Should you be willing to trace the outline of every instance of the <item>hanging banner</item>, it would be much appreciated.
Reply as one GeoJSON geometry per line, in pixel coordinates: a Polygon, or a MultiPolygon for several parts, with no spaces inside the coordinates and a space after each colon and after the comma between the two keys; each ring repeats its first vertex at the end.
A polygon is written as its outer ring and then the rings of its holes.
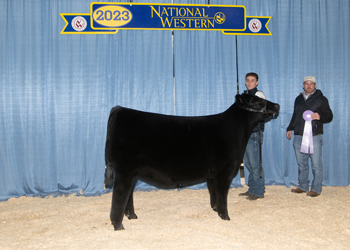
{"type": "Polygon", "coordinates": [[[144,30],[192,30],[215,31],[221,31],[227,35],[271,35],[267,27],[267,24],[271,17],[246,17],[246,6],[236,5],[206,5],[184,4],[121,3],[109,3],[93,2],[90,6],[90,14],[60,14],[67,24],[60,34],[114,34],[123,29],[144,30]]]}

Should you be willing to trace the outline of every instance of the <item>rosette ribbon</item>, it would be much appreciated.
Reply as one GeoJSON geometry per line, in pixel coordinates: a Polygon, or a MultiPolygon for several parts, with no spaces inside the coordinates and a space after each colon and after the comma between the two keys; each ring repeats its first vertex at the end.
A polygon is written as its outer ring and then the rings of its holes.
{"type": "Polygon", "coordinates": [[[312,116],[313,112],[309,110],[308,110],[303,113],[303,118],[305,121],[304,129],[303,134],[301,146],[301,150],[300,151],[301,153],[312,154],[314,153],[313,142],[312,124],[311,120],[312,122],[311,114],[312,116]]]}

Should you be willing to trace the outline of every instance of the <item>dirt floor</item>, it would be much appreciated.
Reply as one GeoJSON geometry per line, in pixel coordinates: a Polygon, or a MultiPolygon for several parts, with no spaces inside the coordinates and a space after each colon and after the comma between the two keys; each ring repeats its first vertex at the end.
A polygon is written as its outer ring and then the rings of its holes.
{"type": "Polygon", "coordinates": [[[125,217],[123,223],[125,230],[121,231],[114,231],[109,218],[111,199],[111,193],[95,197],[70,196],[39,198],[28,197],[12,198],[5,202],[0,202],[0,249],[136,249],[297,249],[350,249],[350,187],[324,187],[322,194],[315,198],[309,197],[304,194],[294,194],[287,188],[283,186],[267,186],[265,198],[254,201],[250,201],[238,194],[247,191],[247,185],[242,188],[231,189],[228,198],[228,209],[231,221],[222,221],[209,205],[209,195],[207,190],[182,190],[142,192],[138,191],[134,193],[135,211],[138,216],[138,220],[129,220],[125,217]]]}

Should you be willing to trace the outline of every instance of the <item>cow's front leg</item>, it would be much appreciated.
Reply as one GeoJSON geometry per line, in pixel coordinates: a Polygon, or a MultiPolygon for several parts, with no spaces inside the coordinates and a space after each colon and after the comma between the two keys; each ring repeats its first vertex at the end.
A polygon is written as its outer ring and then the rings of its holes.
{"type": "Polygon", "coordinates": [[[218,198],[218,207],[217,211],[219,216],[224,220],[230,220],[230,218],[228,214],[227,207],[227,196],[228,192],[227,190],[226,195],[224,193],[222,196],[224,197],[221,197],[220,197],[221,195],[217,195],[221,198],[218,198]],[[225,200],[224,196],[226,196],[226,198],[225,200]],[[221,201],[219,200],[222,199],[221,201]]]}
{"type": "Polygon", "coordinates": [[[128,178],[117,178],[117,175],[114,184],[112,199],[112,203],[110,217],[112,223],[114,227],[114,230],[123,230],[124,228],[122,223],[126,206],[133,186],[132,184],[132,180],[128,178]]]}
{"type": "Polygon", "coordinates": [[[216,177],[214,181],[217,198],[217,211],[219,216],[224,220],[230,220],[227,209],[227,197],[229,189],[232,179],[224,175],[216,177]]]}
{"type": "Polygon", "coordinates": [[[210,196],[210,203],[213,210],[217,212],[217,199],[215,187],[214,180],[213,178],[208,178],[207,180],[207,184],[210,196]]]}

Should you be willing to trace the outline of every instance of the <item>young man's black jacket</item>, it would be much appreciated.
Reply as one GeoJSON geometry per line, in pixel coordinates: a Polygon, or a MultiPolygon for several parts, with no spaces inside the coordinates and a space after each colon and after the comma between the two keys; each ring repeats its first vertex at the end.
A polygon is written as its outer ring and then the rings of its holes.
{"type": "Polygon", "coordinates": [[[305,121],[303,118],[303,113],[307,110],[311,110],[311,111],[320,115],[320,120],[312,120],[312,127],[313,135],[323,134],[323,124],[331,122],[333,118],[333,114],[331,110],[327,99],[320,90],[317,90],[312,94],[305,100],[303,93],[302,93],[295,99],[293,116],[288,127],[287,126],[287,131],[294,130],[294,135],[303,135],[305,121]]]}
{"type": "MultiPolygon", "coordinates": [[[[264,128],[265,122],[261,122],[254,128],[252,133],[258,132],[258,131],[260,127],[260,130],[264,132],[264,128]]],[[[256,93],[258,90],[256,86],[255,88],[254,88],[250,90],[246,90],[245,89],[244,94],[254,95],[254,97],[256,93]]]]}

